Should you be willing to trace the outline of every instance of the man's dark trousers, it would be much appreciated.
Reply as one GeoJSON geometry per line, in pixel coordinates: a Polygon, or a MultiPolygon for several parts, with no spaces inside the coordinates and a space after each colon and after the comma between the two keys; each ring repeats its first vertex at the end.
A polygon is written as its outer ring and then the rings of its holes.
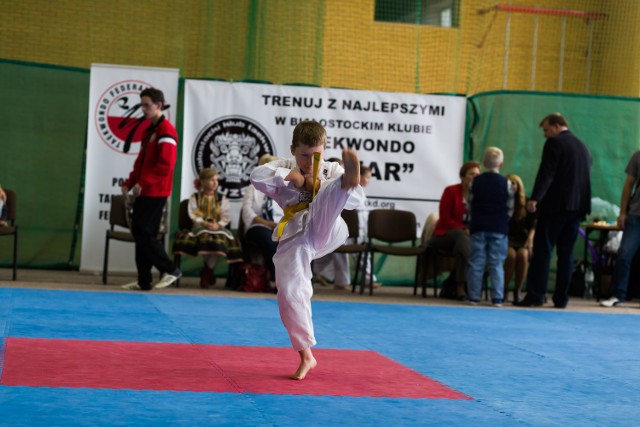
{"type": "Polygon", "coordinates": [[[528,271],[527,282],[527,296],[533,303],[542,304],[546,293],[551,256],[554,246],[557,250],[557,265],[556,282],[553,300],[555,307],[566,307],[568,300],[568,292],[572,278],[573,266],[573,250],[582,217],[578,212],[559,212],[557,213],[546,213],[539,216],[536,225],[533,248],[534,255],[528,271]]]}

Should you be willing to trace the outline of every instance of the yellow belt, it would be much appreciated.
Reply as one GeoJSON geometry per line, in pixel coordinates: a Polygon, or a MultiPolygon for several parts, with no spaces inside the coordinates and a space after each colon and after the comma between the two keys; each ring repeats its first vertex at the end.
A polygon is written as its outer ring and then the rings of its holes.
{"type": "Polygon", "coordinates": [[[293,217],[296,213],[305,209],[309,207],[309,202],[300,202],[300,203],[286,207],[284,210],[284,214],[278,225],[277,236],[279,240],[283,232],[286,225],[293,217]]]}
{"type": "MultiPolygon", "coordinates": [[[[301,202],[294,205],[288,206],[283,209],[284,214],[278,225],[277,234],[278,241],[281,237],[283,232],[286,225],[293,217],[296,213],[308,208],[310,202],[301,202]]],[[[317,178],[319,170],[320,157],[320,153],[314,153],[313,171],[312,175],[314,184],[313,189],[312,195],[312,199],[316,196],[315,186],[315,182],[317,178]]]]}

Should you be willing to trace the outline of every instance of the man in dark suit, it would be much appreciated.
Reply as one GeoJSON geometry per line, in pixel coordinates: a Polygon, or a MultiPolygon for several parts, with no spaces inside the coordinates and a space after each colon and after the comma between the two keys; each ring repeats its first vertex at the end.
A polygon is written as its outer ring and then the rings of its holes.
{"type": "Polygon", "coordinates": [[[541,161],[531,197],[527,205],[527,209],[538,216],[533,245],[533,256],[527,276],[527,296],[515,305],[529,307],[543,306],[545,298],[551,254],[555,245],[557,248],[557,267],[556,282],[553,300],[555,308],[565,308],[568,301],[568,292],[573,269],[573,249],[578,233],[580,223],[591,210],[591,193],[590,174],[592,158],[585,144],[569,131],[567,121],[560,113],[552,113],[539,122],[546,138],[541,161]]]}

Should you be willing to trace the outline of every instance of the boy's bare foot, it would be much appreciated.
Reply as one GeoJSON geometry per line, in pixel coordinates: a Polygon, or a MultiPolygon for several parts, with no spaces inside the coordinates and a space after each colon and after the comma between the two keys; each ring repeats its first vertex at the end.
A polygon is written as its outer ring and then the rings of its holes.
{"type": "Polygon", "coordinates": [[[310,348],[299,351],[300,359],[300,364],[297,370],[291,377],[292,379],[299,380],[303,380],[306,376],[309,371],[313,369],[317,366],[317,361],[313,356],[310,348]]]}
{"type": "Polygon", "coordinates": [[[345,172],[342,178],[342,189],[349,189],[355,187],[359,184],[360,180],[360,164],[359,159],[355,150],[349,148],[345,148],[342,153],[343,166],[345,170],[345,172]]]}

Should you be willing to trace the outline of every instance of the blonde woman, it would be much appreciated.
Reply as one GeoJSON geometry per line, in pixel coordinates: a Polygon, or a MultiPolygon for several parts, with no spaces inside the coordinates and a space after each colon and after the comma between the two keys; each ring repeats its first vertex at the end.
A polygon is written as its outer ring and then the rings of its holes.
{"type": "Polygon", "coordinates": [[[511,183],[515,193],[514,198],[514,212],[509,223],[509,245],[508,252],[504,267],[504,278],[505,282],[504,289],[504,299],[507,300],[509,287],[510,282],[515,273],[514,293],[513,302],[516,303],[520,300],[520,293],[527,274],[529,264],[529,260],[533,252],[533,241],[535,230],[535,214],[531,213],[526,210],[526,206],[527,200],[523,183],[520,177],[514,174],[510,174],[506,177],[511,183]]]}

